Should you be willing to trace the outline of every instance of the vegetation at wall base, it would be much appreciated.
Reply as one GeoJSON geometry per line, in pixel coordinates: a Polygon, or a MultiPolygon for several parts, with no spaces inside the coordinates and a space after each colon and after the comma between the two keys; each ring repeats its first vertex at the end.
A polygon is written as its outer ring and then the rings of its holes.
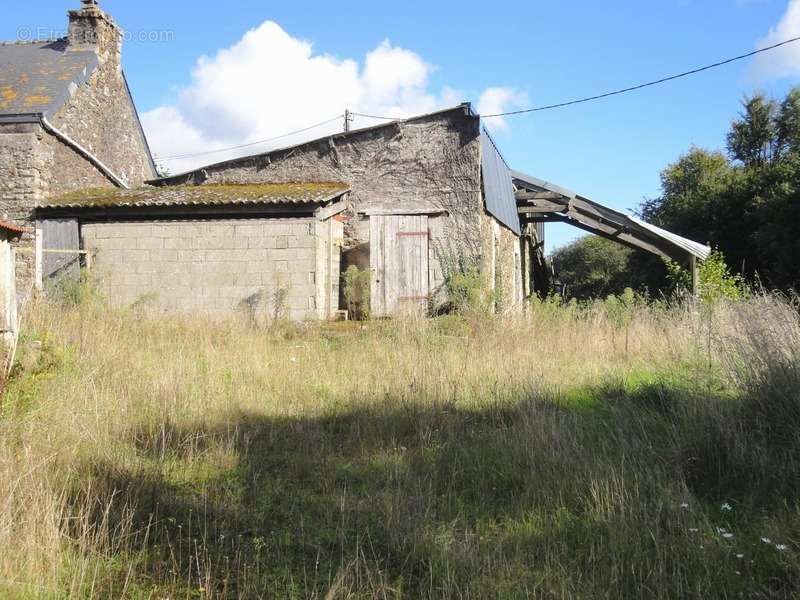
{"type": "Polygon", "coordinates": [[[800,479],[799,404],[800,324],[792,303],[770,295],[704,305],[642,302],[632,293],[588,305],[537,300],[524,317],[489,317],[472,313],[432,319],[298,325],[290,330],[149,314],[146,307],[114,311],[90,294],[82,302],[35,306],[0,413],[0,597],[6,598],[555,598],[669,598],[792,597],[800,594],[800,479]]]}

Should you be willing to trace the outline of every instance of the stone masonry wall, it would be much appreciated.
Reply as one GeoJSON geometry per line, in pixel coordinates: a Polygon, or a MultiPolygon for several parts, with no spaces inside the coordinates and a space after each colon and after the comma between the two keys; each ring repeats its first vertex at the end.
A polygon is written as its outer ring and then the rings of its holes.
{"type": "MultiPolygon", "coordinates": [[[[145,181],[156,177],[149,160],[145,141],[140,131],[134,107],[129,98],[122,71],[118,63],[108,62],[99,67],[86,84],[77,89],[71,99],[50,121],[57,127],[95,155],[119,177],[131,187],[138,187],[145,181]]],[[[61,181],[59,186],[47,190],[51,193],[81,189],[82,182],[61,181]]],[[[104,186],[109,183],[106,177],[104,186]]]]}
{"type": "MultiPolygon", "coordinates": [[[[0,216],[16,221],[25,221],[29,219],[31,210],[41,196],[44,175],[48,172],[48,164],[41,149],[41,126],[33,124],[21,124],[17,125],[0,125],[0,216]]],[[[27,293],[33,280],[35,267],[34,246],[34,234],[27,233],[14,245],[17,250],[16,274],[17,290],[21,293],[27,293]]]]}
{"type": "Polygon", "coordinates": [[[214,317],[228,317],[238,312],[249,318],[272,318],[277,311],[294,320],[315,319],[317,311],[317,219],[294,218],[198,221],[175,221],[83,224],[81,229],[85,247],[95,251],[92,269],[108,299],[119,306],[147,298],[158,308],[170,311],[201,313],[214,317]]]}
{"type": "Polygon", "coordinates": [[[28,224],[32,233],[25,233],[15,247],[17,251],[17,289],[25,294],[31,286],[34,276],[35,265],[33,224],[30,220],[33,209],[49,195],[82,188],[99,187],[113,187],[112,183],[92,165],[76,152],[46,132],[37,124],[21,124],[17,125],[0,125],[0,216],[28,224]]]}
{"type": "Polygon", "coordinates": [[[503,312],[521,312],[524,305],[524,275],[522,271],[522,261],[520,239],[511,231],[503,226],[488,214],[484,214],[481,218],[481,241],[484,259],[481,264],[481,271],[486,273],[489,286],[493,289],[498,300],[498,308],[503,312]]]}
{"type": "MultiPolygon", "coordinates": [[[[357,212],[370,209],[401,210],[425,209],[447,211],[449,218],[437,219],[431,246],[437,250],[437,258],[444,254],[451,256],[463,254],[480,261],[483,250],[479,234],[481,217],[484,213],[481,188],[479,120],[458,110],[421,119],[312,143],[296,148],[214,165],[188,175],[172,178],[169,183],[252,183],[314,181],[336,181],[348,183],[353,188],[349,198],[354,208],[345,215],[345,249],[369,243],[369,229],[357,212]]],[[[441,276],[443,269],[436,260],[431,263],[431,272],[441,276]]],[[[439,278],[432,286],[432,291],[443,282],[439,278]]]]}

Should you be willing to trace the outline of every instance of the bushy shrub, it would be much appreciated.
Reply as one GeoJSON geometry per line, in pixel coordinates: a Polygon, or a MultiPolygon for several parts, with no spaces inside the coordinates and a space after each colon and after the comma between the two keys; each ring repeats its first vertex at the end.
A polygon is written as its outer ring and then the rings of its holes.
{"type": "MultiPolygon", "coordinates": [[[[714,250],[709,257],[698,265],[699,283],[699,297],[705,303],[712,304],[722,299],[733,300],[739,300],[745,295],[746,286],[742,277],[731,272],[722,253],[718,250],[714,250]]],[[[676,291],[687,291],[692,289],[692,273],[672,261],[666,261],[669,279],[676,291]]]]}
{"type": "Polygon", "coordinates": [[[346,305],[350,318],[354,320],[366,320],[370,318],[371,274],[370,270],[363,270],[352,264],[346,271],[344,277],[344,293],[346,305]]]}

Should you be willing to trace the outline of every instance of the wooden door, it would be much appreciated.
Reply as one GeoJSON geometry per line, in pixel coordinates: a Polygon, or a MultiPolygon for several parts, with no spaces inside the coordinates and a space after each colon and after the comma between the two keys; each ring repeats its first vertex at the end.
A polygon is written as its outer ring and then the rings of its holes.
{"type": "Polygon", "coordinates": [[[429,233],[427,216],[374,215],[370,217],[370,264],[372,272],[371,305],[371,313],[377,317],[387,317],[407,313],[422,312],[427,308],[429,297],[429,233]]]}

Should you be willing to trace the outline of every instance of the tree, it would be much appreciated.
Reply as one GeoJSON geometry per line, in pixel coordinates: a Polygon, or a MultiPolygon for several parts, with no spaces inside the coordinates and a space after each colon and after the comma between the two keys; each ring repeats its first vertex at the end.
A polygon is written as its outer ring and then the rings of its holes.
{"type": "Polygon", "coordinates": [[[659,265],[662,280],[665,274],[664,268],[657,259],[656,269],[642,268],[637,259],[641,258],[641,253],[613,241],[594,236],[587,236],[555,251],[552,257],[557,279],[565,285],[569,297],[579,299],[604,298],[609,295],[622,293],[628,287],[638,289],[649,288],[647,278],[659,273],[659,265]]]}
{"type": "Polygon", "coordinates": [[[796,154],[800,153],[800,88],[794,88],[787,96],[781,105],[779,114],[777,120],[777,140],[780,156],[781,158],[785,158],[790,154],[796,154]]]}
{"type": "Polygon", "coordinates": [[[645,220],[685,236],[702,242],[715,241],[714,221],[720,198],[729,187],[732,174],[732,166],[724,154],[692,147],[689,152],[667,167],[661,174],[662,195],[657,198],[645,201],[640,208],[640,213],[645,220]]]}
{"type": "Polygon", "coordinates": [[[731,156],[748,167],[758,167],[770,163],[779,156],[778,137],[778,126],[777,121],[779,110],[776,102],[767,98],[762,94],[757,94],[744,102],[744,111],[740,114],[741,119],[733,121],[728,138],[728,149],[731,156]]]}
{"type": "Polygon", "coordinates": [[[800,216],[800,88],[793,90],[779,103],[759,94],[745,100],[740,117],[733,121],[727,142],[730,160],[721,153],[694,148],[662,172],[662,195],[647,201],[639,208],[643,217],[656,224],[697,241],[709,243],[719,249],[734,272],[751,279],[756,277],[767,286],[786,289],[800,286],[800,244],[796,231],[800,216]]]}

